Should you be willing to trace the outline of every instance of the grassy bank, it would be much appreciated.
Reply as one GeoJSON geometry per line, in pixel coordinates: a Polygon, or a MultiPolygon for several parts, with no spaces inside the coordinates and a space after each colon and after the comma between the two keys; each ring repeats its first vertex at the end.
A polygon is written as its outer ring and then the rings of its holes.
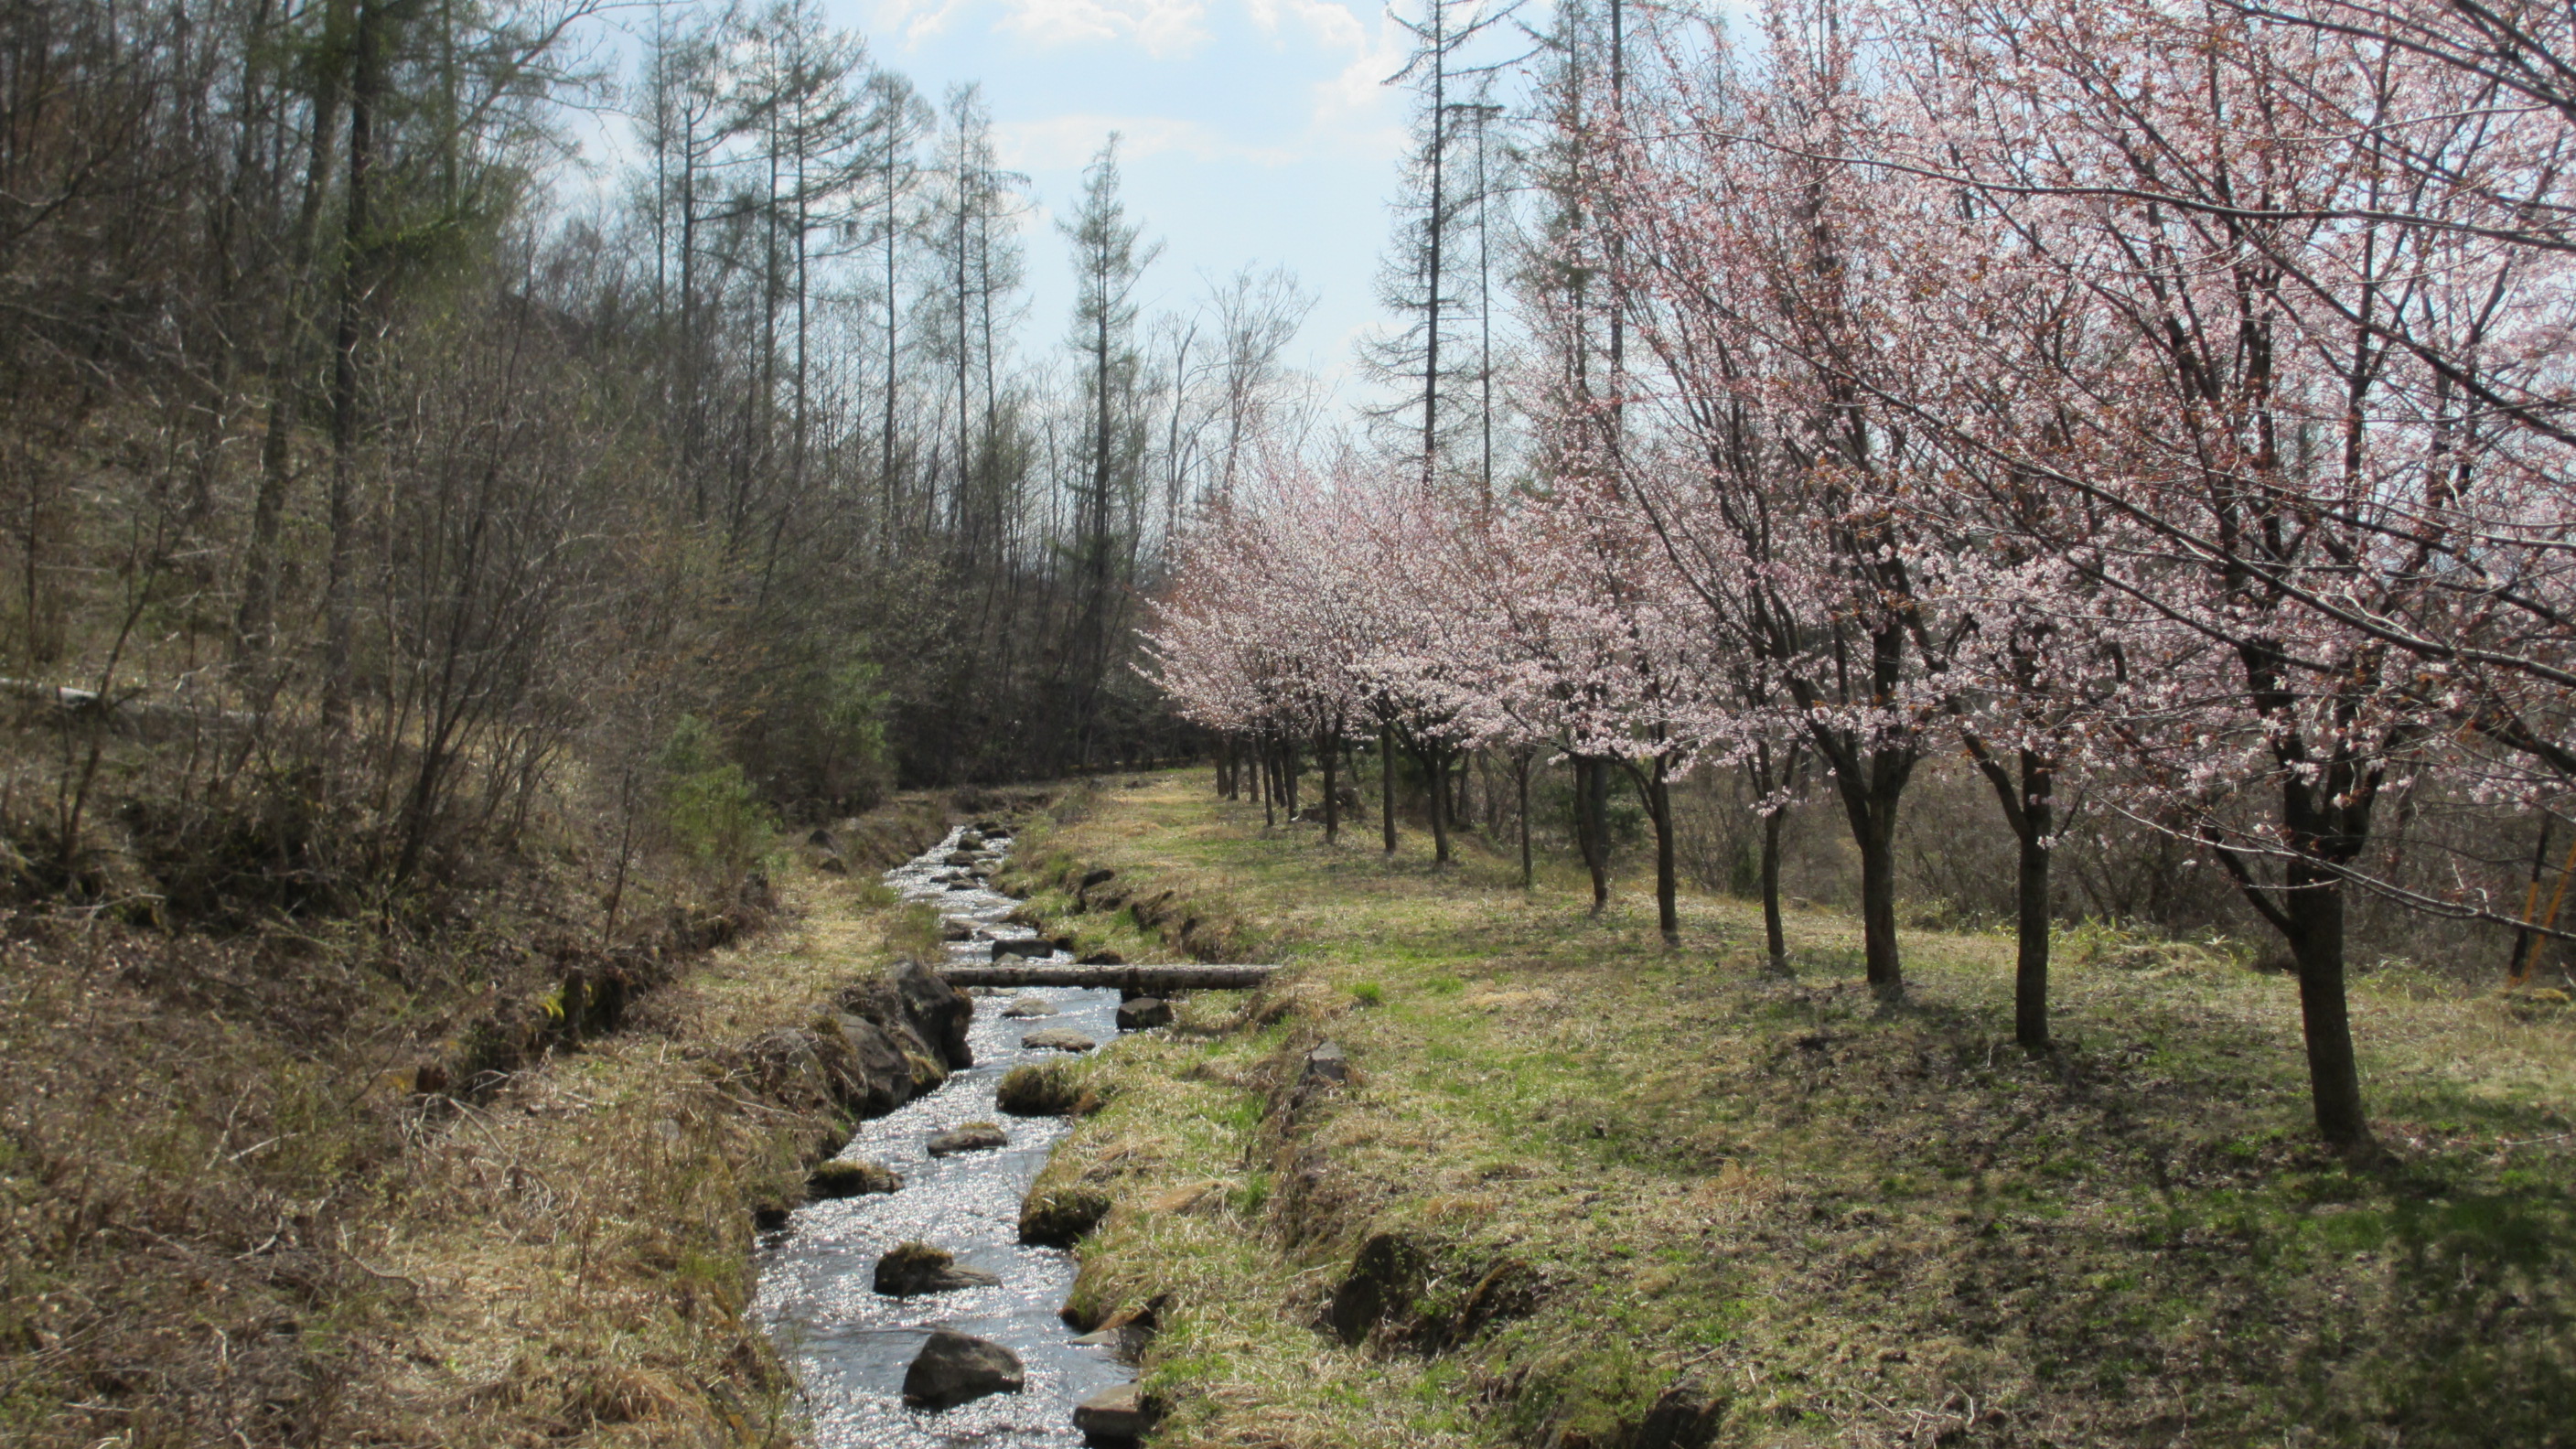
{"type": "Polygon", "coordinates": [[[1033,907],[1101,947],[1171,951],[1180,919],[1225,919],[1234,943],[1290,960],[1295,976],[1257,1001],[1203,997],[1161,1038],[1131,1038],[1089,1069],[1101,1108],[1062,1149],[1042,1189],[1100,1191],[1117,1206],[1083,1250],[1083,1316],[1154,1310],[1148,1382],[1173,1405],[1163,1443],[1310,1446],[1425,1444],[1731,1444],[2576,1444],[2576,1018],[2545,996],[2512,1001],[2395,967],[2359,977],[2353,1003],[2374,1122],[2396,1161],[2358,1170],[2310,1146],[2293,986],[2215,951],[2079,931],[2062,942],[2057,1055],[2033,1061],[2010,1045],[2010,942],[1984,935],[1910,934],[1908,1002],[1882,1009],[1863,988],[1853,923],[1819,911],[1792,914],[1793,981],[1759,972],[1759,916],[1733,900],[1686,899],[1684,949],[1663,952],[1640,884],[1596,922],[1567,878],[1523,896],[1505,862],[1479,855],[1435,872],[1418,840],[1389,862],[1361,832],[1328,849],[1313,826],[1265,833],[1258,808],[1214,801],[1202,773],[1096,793],[1032,842],[1033,907]],[[1305,1052],[1328,1036],[1350,1051],[1351,1086],[1299,1085],[1305,1052]],[[1118,873],[1091,893],[1150,905],[1078,912],[1070,889],[1094,866],[1118,873]]]}
{"type": "Polygon", "coordinates": [[[943,828],[939,804],[915,799],[850,832],[851,877],[784,862],[766,926],[712,952],[667,943],[649,980],[621,977],[613,1030],[595,1030],[605,966],[584,956],[579,977],[548,956],[555,927],[526,901],[499,902],[475,925],[397,947],[355,925],[215,941],[62,916],[16,918],[0,951],[0,1444],[771,1445],[791,1436],[790,1387],[762,1337],[746,1324],[752,1205],[792,1199],[807,1163],[847,1133],[832,1102],[772,1070],[761,1044],[805,1026],[837,989],[936,942],[873,881],[874,856],[910,854],[943,828]],[[493,1066],[492,1026],[533,1014],[532,1050],[493,1066]]]}

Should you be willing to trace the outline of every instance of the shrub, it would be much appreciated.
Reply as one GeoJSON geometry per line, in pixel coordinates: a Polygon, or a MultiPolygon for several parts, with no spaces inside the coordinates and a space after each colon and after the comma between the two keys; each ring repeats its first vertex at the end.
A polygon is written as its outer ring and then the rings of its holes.
{"type": "Polygon", "coordinates": [[[725,756],[713,729],[695,715],[683,715],[655,760],[666,829],[674,849],[708,878],[729,884],[755,868],[775,845],[776,824],[739,766],[725,756]]]}

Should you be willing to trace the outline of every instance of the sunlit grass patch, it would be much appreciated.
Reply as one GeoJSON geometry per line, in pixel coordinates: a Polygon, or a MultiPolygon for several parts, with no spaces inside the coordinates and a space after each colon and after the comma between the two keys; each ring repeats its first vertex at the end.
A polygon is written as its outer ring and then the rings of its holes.
{"type": "Polygon", "coordinates": [[[1571,871],[1519,890],[1516,862],[1467,840],[1455,866],[1434,869],[1418,839],[1387,860],[1371,832],[1262,827],[1259,806],[1209,799],[1204,775],[1100,797],[1049,843],[1066,857],[1229,903],[1298,974],[1269,993],[1287,1017],[1261,1034],[1200,1044],[1195,1064],[1141,1054],[1122,1071],[1192,1073],[1261,1096],[1263,1122],[1140,1082],[1115,1113],[1192,1112],[1220,1125],[1132,1184],[1142,1194],[1188,1172],[1234,1180],[1231,1217],[1109,1227],[1086,1251],[1087,1279],[1204,1304],[1216,1328],[1182,1330],[1155,1348],[1151,1373],[1181,1406],[1183,1442],[1379,1443],[1425,1393],[1479,1405],[1423,1431],[1472,1441],[1617,1440],[1677,1378],[1726,1399],[1724,1443],[1908,1443],[1945,1432],[2089,1443],[2154,1438],[2181,1423],[2216,1441],[2362,1442],[2391,1425],[2410,1443],[2564,1442],[2575,1412],[2568,1104],[2576,1095],[2576,1028],[2396,966],[2361,976],[2353,993],[2367,1081],[2400,1167],[2359,1171],[2309,1145],[2294,991],[2229,943],[2157,943],[2103,930],[2070,932],[2057,955],[2058,1053],[2033,1060],[2010,1043],[2010,940],[1976,933],[1910,932],[1907,1002],[1888,1007],[1864,990],[1854,923],[1826,910],[1789,912],[1792,980],[1764,973],[1757,914],[1733,900],[1685,897],[1683,947],[1663,950],[1640,882],[1594,919],[1571,871]],[[1366,1243],[1385,1236],[1420,1281],[1363,1344],[1321,1330],[1366,1243]],[[1350,1050],[1355,1082],[1288,1110],[1297,1053],[1327,1035],[1350,1050]]]}

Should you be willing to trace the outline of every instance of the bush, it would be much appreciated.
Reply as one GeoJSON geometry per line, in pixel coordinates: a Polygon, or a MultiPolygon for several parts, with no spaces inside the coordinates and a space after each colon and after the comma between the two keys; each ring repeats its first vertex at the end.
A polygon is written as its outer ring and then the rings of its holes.
{"type": "Polygon", "coordinates": [[[741,769],[725,756],[712,728],[694,715],[683,715],[655,761],[666,828],[673,848],[709,879],[729,884],[754,869],[775,845],[776,825],[741,769]]]}

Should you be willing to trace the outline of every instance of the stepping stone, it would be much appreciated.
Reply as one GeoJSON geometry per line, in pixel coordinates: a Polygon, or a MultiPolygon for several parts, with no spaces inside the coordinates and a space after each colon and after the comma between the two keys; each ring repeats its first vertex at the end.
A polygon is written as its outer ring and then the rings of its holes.
{"type": "Polygon", "coordinates": [[[901,1189],[902,1177],[875,1162],[852,1160],[837,1160],[824,1163],[814,1169],[807,1182],[808,1192],[818,1199],[838,1199],[868,1194],[891,1193],[901,1189]]]}
{"type": "Polygon", "coordinates": [[[1008,1145],[1007,1135],[998,1125],[987,1122],[965,1124],[958,1128],[933,1136],[926,1145],[928,1154],[935,1158],[971,1151],[994,1149],[1008,1145]]]}
{"type": "Polygon", "coordinates": [[[1017,997],[1001,1013],[1007,1018],[1040,1018],[1057,1014],[1055,1004],[1046,998],[1032,994],[1017,997]]]}
{"type": "Polygon", "coordinates": [[[1158,998],[1145,997],[1123,1003],[1116,1009],[1115,1023],[1121,1031],[1145,1030],[1169,1025],[1173,1019],[1173,1009],[1169,1002],[1158,998]]]}
{"type": "Polygon", "coordinates": [[[997,1393],[1019,1393],[1025,1388],[1025,1371],[1019,1358],[1003,1345],[940,1327],[933,1334],[907,1370],[903,1387],[903,1402],[913,1408],[946,1409],[997,1393]]]}
{"type": "Polygon", "coordinates": [[[997,1286],[1001,1280],[997,1275],[986,1271],[957,1267],[950,1251],[920,1242],[906,1242],[880,1257],[872,1275],[875,1292],[890,1297],[908,1297],[986,1286],[997,1286]]]}
{"type": "Polygon", "coordinates": [[[1102,1391],[1081,1402],[1074,1411],[1074,1427],[1086,1436],[1087,1442],[1098,1444],[1121,1444],[1134,1442],[1152,1427],[1154,1416],[1139,1384],[1129,1383],[1102,1391]]]}
{"type": "Polygon", "coordinates": [[[1059,1027],[1043,1029],[1023,1036],[1020,1041],[1023,1048],[1037,1050],[1056,1050],[1078,1053],[1091,1051],[1097,1044],[1094,1040],[1075,1030],[1059,1027]]]}

